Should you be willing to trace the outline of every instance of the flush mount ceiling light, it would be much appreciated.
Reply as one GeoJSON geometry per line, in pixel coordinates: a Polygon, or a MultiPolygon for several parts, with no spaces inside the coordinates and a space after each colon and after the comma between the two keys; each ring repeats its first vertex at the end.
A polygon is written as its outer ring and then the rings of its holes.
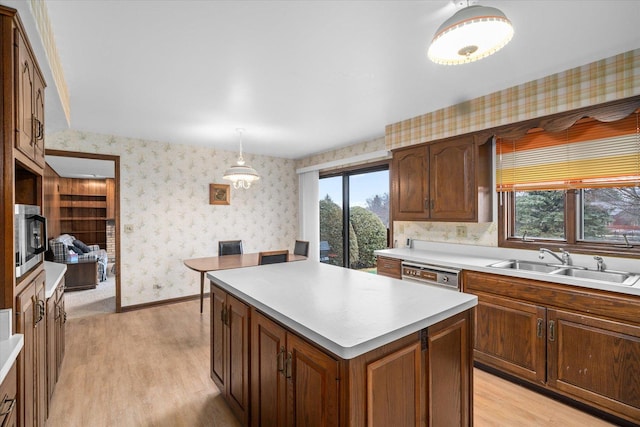
{"type": "Polygon", "coordinates": [[[239,133],[240,144],[239,145],[239,155],[237,164],[227,169],[223,176],[223,179],[231,181],[235,189],[249,189],[252,183],[260,179],[260,177],[255,169],[245,164],[243,157],[242,142],[242,134],[245,130],[240,128],[235,130],[239,133]]]}
{"type": "Polygon", "coordinates": [[[513,38],[514,30],[512,24],[502,11],[496,8],[477,5],[469,5],[469,1],[465,1],[466,6],[459,10],[439,27],[434,36],[428,51],[428,57],[435,63],[446,65],[453,65],[469,63],[486,57],[496,52],[506,45],[513,38]]]}

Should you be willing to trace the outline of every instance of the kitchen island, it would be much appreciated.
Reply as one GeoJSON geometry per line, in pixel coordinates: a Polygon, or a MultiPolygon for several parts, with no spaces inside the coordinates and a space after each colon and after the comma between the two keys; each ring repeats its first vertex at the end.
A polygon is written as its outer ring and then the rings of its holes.
{"type": "Polygon", "coordinates": [[[475,296],[308,261],[302,261],[208,273],[211,284],[211,376],[233,411],[244,425],[316,425],[333,426],[472,425],[472,363],[474,308],[477,303],[475,296]]]}

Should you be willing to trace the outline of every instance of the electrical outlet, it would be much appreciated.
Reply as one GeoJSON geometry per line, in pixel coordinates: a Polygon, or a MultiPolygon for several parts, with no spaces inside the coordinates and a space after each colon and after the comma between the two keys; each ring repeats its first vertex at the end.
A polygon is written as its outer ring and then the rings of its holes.
{"type": "Polygon", "coordinates": [[[456,226],[456,236],[462,238],[466,238],[467,236],[467,227],[465,226],[456,226]]]}
{"type": "Polygon", "coordinates": [[[127,233],[132,233],[134,231],[134,227],[133,224],[125,224],[124,227],[124,232],[127,233]]]}

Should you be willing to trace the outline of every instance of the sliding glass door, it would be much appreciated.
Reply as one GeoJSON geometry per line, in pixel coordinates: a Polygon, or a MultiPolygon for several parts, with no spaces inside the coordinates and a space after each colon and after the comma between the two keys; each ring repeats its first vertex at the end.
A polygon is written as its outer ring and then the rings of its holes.
{"type": "Polygon", "coordinates": [[[355,169],[320,177],[319,185],[320,207],[320,261],[326,263],[362,270],[375,271],[375,260],[374,251],[388,246],[389,207],[389,182],[388,163],[362,169],[355,169]]]}

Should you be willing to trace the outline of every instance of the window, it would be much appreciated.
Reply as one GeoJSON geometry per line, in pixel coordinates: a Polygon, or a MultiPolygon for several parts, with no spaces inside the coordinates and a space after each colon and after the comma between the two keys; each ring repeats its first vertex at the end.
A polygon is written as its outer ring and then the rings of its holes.
{"type": "Polygon", "coordinates": [[[362,270],[375,270],[376,262],[373,251],[386,248],[388,243],[389,199],[389,183],[388,162],[381,165],[360,169],[344,171],[321,177],[319,182],[320,224],[320,261],[326,263],[362,270]]]}
{"type": "Polygon", "coordinates": [[[534,131],[515,141],[499,139],[496,144],[497,161],[496,180],[500,206],[499,226],[500,234],[500,246],[526,248],[539,247],[541,242],[568,248],[624,254],[640,253],[640,131],[638,111],[621,120],[607,123],[589,119],[582,119],[565,131],[557,132],[534,131]]]}

